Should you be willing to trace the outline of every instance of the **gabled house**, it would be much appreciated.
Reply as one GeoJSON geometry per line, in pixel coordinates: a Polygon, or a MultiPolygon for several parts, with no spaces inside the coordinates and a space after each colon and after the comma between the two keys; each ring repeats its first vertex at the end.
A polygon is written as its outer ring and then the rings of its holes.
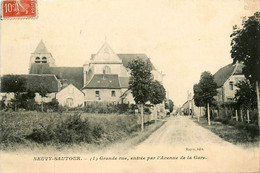
{"type": "Polygon", "coordinates": [[[214,75],[214,80],[217,84],[218,88],[217,89],[218,93],[216,97],[215,95],[215,98],[218,103],[219,104],[223,104],[227,102],[233,102],[235,94],[237,89],[236,84],[240,81],[244,80],[246,78],[245,77],[242,72],[243,67],[244,65],[240,63],[235,63],[237,64],[230,64],[223,67],[217,71],[214,75]]]}
{"type": "Polygon", "coordinates": [[[65,87],[58,92],[56,94],[56,98],[58,101],[60,105],[68,107],[74,107],[83,106],[84,102],[84,96],[85,94],[74,86],[73,84],[69,84],[69,85],[65,87]]]}
{"type": "MultiPolygon", "coordinates": [[[[92,54],[89,62],[84,64],[84,86],[82,90],[85,94],[85,102],[94,101],[103,101],[122,102],[126,102],[125,97],[132,98],[131,93],[128,89],[129,78],[130,76],[130,71],[127,66],[129,62],[137,58],[141,59],[150,63],[152,67],[152,73],[155,80],[162,82],[164,75],[156,69],[149,59],[146,54],[116,54],[111,48],[107,42],[105,42],[100,49],[96,54],[92,54]]],[[[133,99],[129,99],[128,103],[133,101],[133,99]]]]}
{"type": "Polygon", "coordinates": [[[118,102],[120,95],[121,97],[122,91],[122,86],[120,85],[119,78],[117,74],[94,74],[94,75],[92,78],[82,90],[85,94],[85,102],[96,101],[116,102],[118,102]]]}

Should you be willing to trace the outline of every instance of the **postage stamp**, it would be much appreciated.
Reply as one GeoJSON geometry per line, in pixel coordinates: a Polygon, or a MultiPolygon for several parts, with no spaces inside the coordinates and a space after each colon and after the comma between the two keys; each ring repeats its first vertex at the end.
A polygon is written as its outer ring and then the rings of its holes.
{"type": "Polygon", "coordinates": [[[3,0],[2,3],[2,15],[1,13],[2,19],[13,19],[26,18],[24,19],[36,18],[37,16],[37,0],[3,0]]]}

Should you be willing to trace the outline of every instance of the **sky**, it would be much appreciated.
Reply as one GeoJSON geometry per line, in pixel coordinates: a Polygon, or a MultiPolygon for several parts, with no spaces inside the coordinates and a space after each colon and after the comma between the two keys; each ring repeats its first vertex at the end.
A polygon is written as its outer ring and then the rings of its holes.
{"type": "Polygon", "coordinates": [[[1,35],[0,39],[1,49],[1,74],[28,74],[30,56],[42,39],[47,48],[52,54],[56,62],[56,66],[81,66],[90,59],[90,55],[98,51],[106,39],[113,50],[117,53],[144,53],[149,57],[156,68],[165,74],[164,81],[164,85],[175,105],[182,105],[187,99],[187,91],[192,92],[194,84],[199,82],[200,74],[204,71],[209,71],[213,74],[220,68],[232,62],[230,54],[230,37],[233,25],[240,25],[243,16],[253,15],[253,13],[260,10],[260,0],[254,0],[159,0],[52,0],[38,0],[38,18],[34,19],[20,20],[1,20],[1,35]]]}

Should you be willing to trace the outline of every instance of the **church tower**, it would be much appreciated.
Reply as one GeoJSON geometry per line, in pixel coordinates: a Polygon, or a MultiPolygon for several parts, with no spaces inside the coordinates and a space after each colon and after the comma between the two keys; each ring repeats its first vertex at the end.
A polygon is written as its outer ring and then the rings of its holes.
{"type": "Polygon", "coordinates": [[[41,40],[38,45],[34,52],[31,54],[30,61],[30,68],[32,64],[47,64],[51,67],[55,67],[55,59],[53,58],[51,53],[49,52],[48,51],[45,45],[42,40],[41,40]]]}

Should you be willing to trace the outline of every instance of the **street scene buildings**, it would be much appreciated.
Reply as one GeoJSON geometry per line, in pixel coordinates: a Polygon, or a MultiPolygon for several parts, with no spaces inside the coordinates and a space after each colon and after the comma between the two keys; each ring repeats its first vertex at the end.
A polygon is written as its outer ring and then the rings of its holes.
{"type": "MultiPolygon", "coordinates": [[[[55,59],[46,47],[43,41],[40,41],[34,52],[31,54],[29,68],[29,74],[24,76],[29,79],[27,86],[37,85],[37,80],[44,81],[45,86],[50,89],[47,97],[43,98],[45,102],[49,102],[53,99],[56,98],[62,106],[72,107],[83,106],[89,103],[97,101],[98,102],[107,102],[118,103],[133,104],[135,103],[132,95],[128,88],[129,88],[129,81],[130,73],[127,67],[128,63],[135,59],[140,59],[149,62],[152,66],[152,70],[153,78],[163,84],[163,74],[155,68],[146,54],[115,54],[107,42],[105,42],[97,53],[92,55],[88,61],[81,67],[57,67],[55,63],[55,59]],[[46,80],[42,78],[49,78],[53,80],[46,80]]],[[[12,93],[9,93],[6,100],[6,103],[10,102],[12,93]]],[[[41,100],[38,94],[36,99],[39,103],[41,100]]],[[[2,96],[6,96],[3,93],[2,96]]]]}

